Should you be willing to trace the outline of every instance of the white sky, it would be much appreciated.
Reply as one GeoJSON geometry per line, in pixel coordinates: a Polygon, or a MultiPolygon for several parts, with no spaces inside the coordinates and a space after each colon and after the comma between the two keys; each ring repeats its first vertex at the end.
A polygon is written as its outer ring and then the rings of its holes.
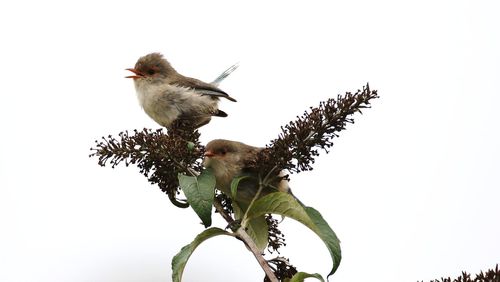
{"type": "MultiPolygon", "coordinates": [[[[175,209],[157,187],[151,186],[135,167],[101,168],[87,156],[95,138],[129,129],[158,126],[139,108],[132,82],[123,78],[139,56],[160,50],[181,73],[209,81],[238,60],[241,67],[220,86],[238,100],[238,104],[222,100],[221,107],[231,117],[215,120],[201,130],[203,143],[215,138],[227,138],[262,147],[278,135],[279,127],[324,99],[361,88],[367,81],[382,96],[341,135],[330,154],[318,157],[314,171],[291,176],[294,192],[303,202],[320,210],[342,241],[343,262],[331,281],[415,281],[484,270],[500,262],[500,163],[499,134],[500,26],[498,1],[310,1],[307,5],[294,1],[199,1],[46,1],[5,1],[0,4],[0,73],[2,89],[0,108],[0,281],[170,281],[170,258],[203,229],[192,209],[175,209]]],[[[227,236],[206,241],[193,255],[185,270],[185,281],[262,281],[263,274],[255,260],[241,243],[227,236]]],[[[299,224],[287,219],[282,227],[289,245],[282,251],[299,270],[327,275],[331,261],[319,238],[299,224]]],[[[215,224],[224,227],[222,219],[215,224]]]]}

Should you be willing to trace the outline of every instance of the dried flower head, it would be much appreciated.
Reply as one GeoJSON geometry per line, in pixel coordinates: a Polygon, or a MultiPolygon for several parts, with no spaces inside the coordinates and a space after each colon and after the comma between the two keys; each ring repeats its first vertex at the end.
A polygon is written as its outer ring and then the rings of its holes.
{"type": "Polygon", "coordinates": [[[134,130],[134,134],[130,135],[127,131],[119,133],[118,139],[110,135],[107,137],[102,137],[101,141],[96,141],[96,147],[90,150],[94,152],[89,157],[98,157],[98,164],[104,166],[109,162],[113,168],[122,162],[127,166],[131,164],[136,164],[143,175],[147,177],[152,184],[158,184],[161,190],[167,194],[174,205],[185,208],[189,206],[185,201],[179,200],[176,196],[179,192],[178,180],[177,177],[178,173],[186,173],[188,174],[199,173],[202,169],[201,159],[203,154],[203,148],[198,141],[199,137],[198,131],[192,131],[186,130],[182,131],[174,130],[169,130],[169,134],[165,134],[162,129],[155,130],[147,129],[140,131],[134,130]]]}
{"type": "Polygon", "coordinates": [[[471,274],[468,273],[464,271],[461,276],[458,277],[454,279],[450,278],[452,277],[442,278],[439,280],[436,279],[429,282],[500,282],[500,270],[498,264],[497,264],[495,268],[496,269],[490,269],[487,271],[483,273],[482,271],[478,274],[477,274],[475,278],[471,278],[471,274]]]}
{"type": "Polygon", "coordinates": [[[233,215],[234,211],[232,206],[232,202],[230,197],[219,191],[217,193],[216,191],[215,199],[218,201],[222,208],[225,213],[231,216],[233,215]]]}
{"type": "Polygon", "coordinates": [[[276,219],[270,214],[266,214],[265,218],[268,226],[268,245],[267,250],[271,253],[277,252],[279,255],[279,248],[282,246],[286,246],[285,240],[284,238],[285,236],[278,227],[279,221],[276,219]]]}
{"type": "Polygon", "coordinates": [[[319,148],[328,153],[328,149],[333,146],[332,138],[338,137],[338,132],[344,130],[347,123],[355,123],[349,116],[357,112],[361,113],[361,109],[366,108],[370,108],[370,100],[378,97],[376,90],[370,91],[368,84],[360,90],[353,94],[348,91],[344,96],[338,95],[337,99],[329,99],[325,102],[321,102],[319,106],[314,108],[312,107],[301,116],[281,128],[281,132],[278,137],[270,142],[266,149],[261,151],[258,158],[253,165],[260,170],[263,175],[270,171],[274,171],[287,170],[292,173],[296,173],[304,171],[312,170],[312,165],[319,154],[319,148]]]}
{"type": "MultiPolygon", "coordinates": [[[[298,271],[297,270],[294,266],[289,263],[289,259],[282,257],[276,257],[276,258],[269,260],[268,263],[273,270],[276,277],[280,282],[282,281],[286,281],[293,277],[298,271]]],[[[267,276],[264,278],[264,282],[270,282],[269,278],[267,276]]]]}

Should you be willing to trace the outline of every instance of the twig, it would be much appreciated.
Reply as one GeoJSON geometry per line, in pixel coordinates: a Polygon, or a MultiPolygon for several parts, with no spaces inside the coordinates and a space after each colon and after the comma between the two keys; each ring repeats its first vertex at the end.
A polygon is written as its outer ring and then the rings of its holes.
{"type": "Polygon", "coordinates": [[[253,254],[271,282],[279,282],[270,266],[269,266],[267,262],[263,257],[260,251],[251,238],[245,230],[245,229],[241,227],[234,233],[242,240],[243,240],[249,249],[253,254]]]}
{"type": "MultiPolygon", "coordinates": [[[[242,226],[234,232],[239,239],[241,239],[252,253],[271,282],[279,282],[270,266],[264,258],[258,247],[257,247],[255,243],[242,226]]],[[[214,200],[214,206],[224,219],[230,224],[234,224],[234,219],[230,215],[226,213],[221,204],[218,200],[214,200]]]]}
{"type": "Polygon", "coordinates": [[[216,198],[214,201],[214,207],[216,208],[217,212],[219,212],[224,219],[229,223],[227,224],[233,224],[234,220],[224,209],[222,206],[221,202],[216,198]]]}

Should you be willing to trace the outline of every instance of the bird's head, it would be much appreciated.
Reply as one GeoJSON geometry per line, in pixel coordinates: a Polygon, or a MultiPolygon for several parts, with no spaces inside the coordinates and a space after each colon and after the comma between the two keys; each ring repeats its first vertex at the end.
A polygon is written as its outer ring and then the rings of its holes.
{"type": "Polygon", "coordinates": [[[257,152],[261,150],[261,148],[250,146],[240,142],[221,139],[216,139],[209,142],[205,147],[204,159],[203,163],[206,168],[210,167],[217,171],[217,170],[226,171],[228,170],[234,172],[241,170],[250,161],[256,156],[257,152]]]}
{"type": "Polygon", "coordinates": [[[145,81],[154,82],[161,81],[171,75],[176,73],[168,61],[164,58],[162,54],[158,53],[152,53],[147,55],[140,58],[134,66],[136,67],[125,69],[134,73],[134,75],[127,76],[126,78],[132,78],[136,81],[145,81]]]}
{"type": "Polygon", "coordinates": [[[204,163],[205,167],[209,167],[221,165],[224,165],[228,163],[233,163],[238,161],[241,148],[241,144],[238,142],[221,139],[211,140],[205,147],[204,159],[204,163]]]}
{"type": "Polygon", "coordinates": [[[211,140],[205,147],[205,150],[203,163],[204,167],[212,169],[216,177],[218,188],[227,193],[231,182],[234,177],[242,173],[242,171],[245,167],[248,161],[253,159],[260,148],[250,146],[240,142],[221,139],[211,140]]]}

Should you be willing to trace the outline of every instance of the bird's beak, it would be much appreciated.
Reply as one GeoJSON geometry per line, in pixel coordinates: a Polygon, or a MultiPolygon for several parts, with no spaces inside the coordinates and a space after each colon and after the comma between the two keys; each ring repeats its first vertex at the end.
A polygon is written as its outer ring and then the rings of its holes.
{"type": "Polygon", "coordinates": [[[205,152],[204,155],[206,157],[213,157],[215,154],[211,151],[209,150],[205,152]]]}
{"type": "Polygon", "coordinates": [[[129,69],[125,69],[132,72],[136,75],[126,76],[126,78],[131,78],[135,79],[144,77],[144,74],[143,74],[139,71],[133,68],[127,68],[129,69]]]}

